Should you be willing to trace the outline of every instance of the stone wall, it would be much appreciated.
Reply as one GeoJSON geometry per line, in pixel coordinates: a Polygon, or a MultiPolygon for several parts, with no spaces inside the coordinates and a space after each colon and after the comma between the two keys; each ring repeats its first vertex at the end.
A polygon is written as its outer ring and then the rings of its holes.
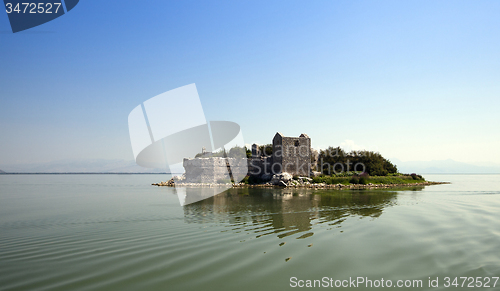
{"type": "Polygon", "coordinates": [[[250,175],[261,177],[262,175],[269,174],[279,174],[285,172],[295,175],[309,177],[311,169],[311,140],[306,134],[302,134],[298,137],[286,137],[278,132],[274,137],[272,142],[273,148],[273,152],[272,156],[266,156],[265,154],[258,151],[258,146],[254,144],[252,147],[252,157],[249,162],[249,171],[250,175]]]}
{"type": "Polygon", "coordinates": [[[210,158],[205,158],[183,159],[183,165],[185,170],[185,174],[186,178],[185,182],[190,183],[215,183],[221,179],[230,179],[225,158],[212,157],[210,158]]]}
{"type": "Polygon", "coordinates": [[[256,176],[260,177],[261,176],[265,174],[271,174],[271,170],[270,167],[272,163],[272,156],[252,156],[248,161],[248,171],[249,175],[256,176]]]}
{"type": "Polygon", "coordinates": [[[189,159],[185,158],[183,161],[183,166],[185,170],[185,180],[182,182],[189,183],[216,183],[220,180],[230,180],[229,168],[234,178],[238,182],[246,176],[248,171],[247,163],[247,159],[240,159],[216,157],[212,157],[208,158],[199,158],[189,159]]]}
{"type": "Polygon", "coordinates": [[[185,171],[185,183],[216,183],[221,180],[230,180],[230,173],[236,182],[240,182],[247,174],[262,178],[266,177],[270,179],[273,174],[278,174],[286,172],[292,175],[309,177],[311,169],[311,140],[306,134],[302,134],[298,137],[286,137],[278,132],[273,139],[273,153],[270,157],[261,152],[256,144],[252,145],[252,157],[248,159],[246,158],[228,158],[214,157],[204,158],[184,159],[183,164],[185,171]]]}
{"type": "MultiPolygon", "coordinates": [[[[273,157],[277,162],[281,164],[281,172],[286,172],[294,175],[310,177],[311,157],[311,140],[306,134],[302,134],[298,137],[284,137],[278,132],[273,140],[273,157]]],[[[275,174],[279,167],[273,165],[272,169],[275,174]]]]}
{"type": "Polygon", "coordinates": [[[230,170],[232,178],[233,178],[235,183],[237,183],[244,179],[246,175],[247,177],[248,171],[248,160],[245,156],[245,158],[227,158],[227,160],[230,166],[230,170]]]}

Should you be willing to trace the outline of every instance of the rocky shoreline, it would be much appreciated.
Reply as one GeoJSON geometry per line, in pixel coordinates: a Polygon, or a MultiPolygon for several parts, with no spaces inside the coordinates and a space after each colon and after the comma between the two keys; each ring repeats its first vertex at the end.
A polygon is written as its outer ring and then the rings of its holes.
{"type": "Polygon", "coordinates": [[[172,179],[166,182],[153,183],[154,186],[162,186],[173,187],[177,186],[182,187],[206,187],[213,188],[220,187],[249,188],[303,188],[326,189],[348,190],[351,189],[376,189],[393,188],[402,187],[423,186],[445,184],[451,184],[448,182],[435,182],[429,181],[413,183],[399,184],[374,184],[370,183],[365,185],[363,184],[352,184],[348,185],[340,184],[308,183],[310,182],[300,183],[291,183],[276,185],[269,182],[264,184],[250,184],[238,183],[234,184],[228,183],[224,184],[218,183],[177,183],[172,179]]]}

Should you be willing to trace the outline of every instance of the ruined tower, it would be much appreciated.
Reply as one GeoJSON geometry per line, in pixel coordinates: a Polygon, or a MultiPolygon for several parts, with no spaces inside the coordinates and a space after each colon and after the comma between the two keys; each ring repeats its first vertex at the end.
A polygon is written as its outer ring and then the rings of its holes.
{"type": "Polygon", "coordinates": [[[285,172],[295,175],[310,177],[311,157],[311,140],[306,134],[302,134],[298,137],[286,137],[278,131],[273,139],[273,150],[271,172],[275,174],[285,172]]]}

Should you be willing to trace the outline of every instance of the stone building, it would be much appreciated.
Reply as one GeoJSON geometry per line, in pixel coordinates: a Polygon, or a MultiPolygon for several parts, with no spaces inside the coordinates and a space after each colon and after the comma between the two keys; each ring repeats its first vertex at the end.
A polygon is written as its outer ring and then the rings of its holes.
{"type": "Polygon", "coordinates": [[[199,158],[189,159],[185,158],[183,161],[183,166],[185,169],[185,180],[182,182],[191,183],[211,183],[228,182],[232,179],[239,183],[247,174],[248,170],[246,158],[233,158],[211,157],[206,158],[199,158]]]}
{"type": "Polygon", "coordinates": [[[227,163],[225,158],[215,157],[208,158],[183,159],[183,166],[185,169],[185,174],[186,182],[197,183],[215,183],[219,180],[229,180],[230,178],[228,170],[227,163]]]}
{"type": "Polygon", "coordinates": [[[306,134],[302,134],[298,137],[286,137],[278,132],[273,139],[273,165],[270,169],[275,173],[287,172],[294,175],[310,177],[311,161],[311,140],[306,134]]]}
{"type": "Polygon", "coordinates": [[[211,157],[211,154],[203,150],[199,157],[192,159],[184,159],[183,164],[185,171],[185,178],[182,182],[197,183],[215,183],[232,179],[236,182],[241,181],[247,174],[267,181],[271,179],[274,174],[278,174],[286,172],[294,176],[310,177],[311,167],[311,140],[306,134],[302,134],[298,137],[286,137],[282,134],[278,132],[274,137],[272,143],[272,154],[268,154],[265,150],[261,152],[257,144],[252,144],[252,156],[248,159],[244,157],[233,158],[211,157]]]}
{"type": "Polygon", "coordinates": [[[302,134],[298,137],[286,137],[278,131],[274,137],[272,143],[273,152],[271,156],[264,152],[260,152],[258,144],[252,145],[252,156],[249,162],[249,174],[253,176],[260,177],[266,179],[275,174],[286,172],[298,176],[309,177],[311,169],[311,140],[306,134],[302,134]]]}

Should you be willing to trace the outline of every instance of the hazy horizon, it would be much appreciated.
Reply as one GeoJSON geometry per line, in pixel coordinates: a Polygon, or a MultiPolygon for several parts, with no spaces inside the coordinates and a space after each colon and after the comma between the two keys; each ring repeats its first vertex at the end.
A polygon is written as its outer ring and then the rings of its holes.
{"type": "MultiPolygon", "coordinates": [[[[12,165],[0,165],[0,170],[9,173],[141,173],[165,173],[167,169],[158,169],[146,168],[136,165],[135,160],[121,160],[117,159],[113,160],[100,159],[96,160],[62,160],[45,163],[32,163],[12,165]]],[[[493,164],[489,165],[469,163],[463,163],[449,159],[445,160],[419,161],[402,161],[396,158],[387,158],[398,167],[398,171],[402,173],[436,174],[440,173],[447,174],[495,174],[500,173],[500,165],[493,164]]],[[[183,169],[181,165],[177,165],[177,167],[172,168],[170,173],[175,174],[183,173],[183,169]]]]}

